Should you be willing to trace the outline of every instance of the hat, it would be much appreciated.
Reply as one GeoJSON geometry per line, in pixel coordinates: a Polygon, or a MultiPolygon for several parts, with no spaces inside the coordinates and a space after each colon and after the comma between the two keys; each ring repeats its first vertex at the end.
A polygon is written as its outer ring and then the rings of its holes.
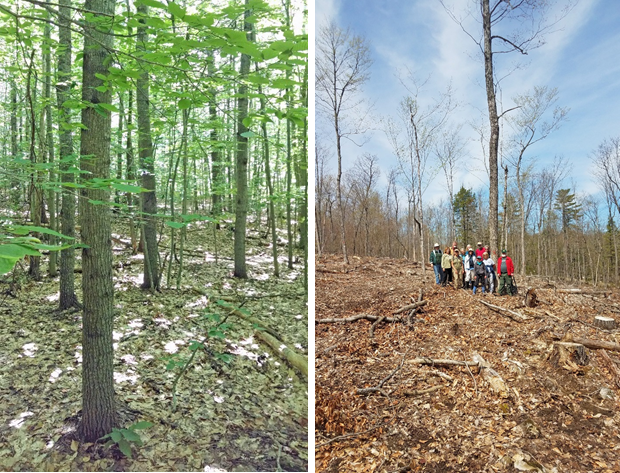
{"type": "Polygon", "coordinates": [[[477,245],[482,245],[482,242],[477,242],[477,245]]]}
{"type": "Polygon", "coordinates": [[[435,242],[434,247],[439,247],[440,246],[437,242],[436,244],[435,242]]]}
{"type": "Polygon", "coordinates": [[[507,254],[507,250],[503,249],[502,252],[502,254],[507,254]]]}
{"type": "Polygon", "coordinates": [[[469,247],[468,252],[472,252],[472,254],[474,250],[470,248],[469,247]]]}

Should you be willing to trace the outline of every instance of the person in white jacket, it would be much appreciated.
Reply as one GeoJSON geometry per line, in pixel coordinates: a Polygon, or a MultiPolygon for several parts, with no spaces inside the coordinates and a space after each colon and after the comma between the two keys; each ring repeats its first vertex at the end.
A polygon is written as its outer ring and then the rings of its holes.
{"type": "Polygon", "coordinates": [[[473,286],[474,280],[474,265],[476,261],[476,257],[474,253],[473,249],[470,248],[464,258],[465,282],[465,288],[470,290],[473,286]]]}

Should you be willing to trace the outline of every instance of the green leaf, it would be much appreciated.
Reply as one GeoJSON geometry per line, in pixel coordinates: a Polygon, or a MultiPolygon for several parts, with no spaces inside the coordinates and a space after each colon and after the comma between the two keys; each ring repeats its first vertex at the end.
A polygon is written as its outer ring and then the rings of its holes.
{"type": "Polygon", "coordinates": [[[177,229],[179,229],[184,227],[188,224],[186,223],[184,223],[172,221],[166,221],[165,224],[170,227],[177,229]]]}
{"type": "Polygon", "coordinates": [[[95,73],[95,77],[99,78],[101,80],[105,80],[103,81],[107,80],[107,76],[104,75],[99,73],[95,73]]]}
{"type": "Polygon", "coordinates": [[[130,429],[121,429],[121,433],[126,440],[133,442],[138,442],[141,440],[139,435],[137,433],[130,429]]]}
{"type": "Polygon", "coordinates": [[[216,353],[215,356],[215,358],[219,359],[224,362],[228,364],[229,363],[232,361],[233,357],[231,354],[223,353],[216,353]]]}
{"type": "Polygon", "coordinates": [[[36,256],[40,256],[40,253],[37,251],[20,245],[14,244],[4,244],[0,246],[0,257],[14,259],[20,259],[27,255],[36,256]]]}
{"type": "Polygon", "coordinates": [[[191,100],[187,99],[182,99],[178,102],[178,106],[181,110],[189,108],[192,104],[191,100]]]}
{"type": "Polygon", "coordinates": [[[186,14],[186,10],[185,9],[174,2],[170,2],[168,5],[168,12],[173,15],[177,17],[182,19],[184,18],[186,14]]]}
{"type": "Polygon", "coordinates": [[[204,348],[204,344],[195,341],[191,341],[189,347],[188,347],[190,351],[194,351],[199,350],[204,348]]]}
{"type": "Polygon", "coordinates": [[[117,443],[122,439],[122,435],[118,429],[114,429],[110,434],[111,439],[116,443],[117,443]]]}
{"type": "Polygon", "coordinates": [[[119,448],[124,455],[129,458],[132,458],[131,446],[130,445],[127,440],[126,441],[123,437],[118,443],[119,448]]]}
{"type": "Polygon", "coordinates": [[[99,103],[98,106],[106,110],[114,112],[118,112],[119,111],[117,107],[112,104],[103,103],[99,103]]]}
{"type": "Polygon", "coordinates": [[[97,86],[99,87],[95,87],[95,91],[96,90],[101,93],[104,93],[109,89],[105,86],[97,86]]]}
{"type": "Polygon", "coordinates": [[[257,136],[254,132],[250,131],[248,131],[240,134],[240,136],[247,138],[251,138],[257,136]]]}
{"type": "Polygon", "coordinates": [[[146,421],[140,421],[130,426],[129,428],[135,430],[140,430],[149,428],[153,426],[154,424],[150,422],[146,421]]]}
{"type": "Polygon", "coordinates": [[[144,5],[156,8],[166,9],[166,6],[162,3],[156,0],[140,0],[140,3],[144,5]]]}
{"type": "Polygon", "coordinates": [[[110,185],[114,188],[122,192],[136,193],[147,192],[149,190],[139,186],[114,182],[110,185]]]}
{"type": "Polygon", "coordinates": [[[18,260],[17,258],[13,258],[1,257],[0,255],[0,274],[5,274],[9,272],[13,269],[16,264],[18,260]]]}

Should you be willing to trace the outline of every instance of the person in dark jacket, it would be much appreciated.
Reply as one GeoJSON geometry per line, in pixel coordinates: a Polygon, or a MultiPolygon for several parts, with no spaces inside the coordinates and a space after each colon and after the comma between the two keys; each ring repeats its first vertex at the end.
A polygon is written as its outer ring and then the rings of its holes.
{"type": "Polygon", "coordinates": [[[430,262],[433,266],[436,282],[438,285],[442,282],[443,273],[441,265],[442,259],[442,253],[438,243],[435,242],[434,249],[431,253],[430,258],[430,262]]]}
{"type": "Polygon", "coordinates": [[[497,268],[499,276],[499,287],[498,291],[499,295],[507,294],[512,295],[512,277],[514,273],[514,266],[511,258],[507,256],[507,251],[504,249],[500,258],[498,259],[497,268]]]}
{"type": "Polygon", "coordinates": [[[485,293],[485,288],[486,268],[482,260],[482,256],[476,256],[476,262],[474,265],[474,270],[475,280],[473,290],[474,295],[477,287],[481,287],[483,293],[485,293]]]}

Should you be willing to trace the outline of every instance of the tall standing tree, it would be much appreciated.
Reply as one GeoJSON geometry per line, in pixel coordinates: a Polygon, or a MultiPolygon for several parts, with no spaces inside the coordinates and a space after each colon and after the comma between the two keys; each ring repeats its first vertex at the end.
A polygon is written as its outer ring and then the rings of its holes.
{"type": "MultiPolygon", "coordinates": [[[[245,248],[246,228],[248,208],[248,187],[247,180],[249,149],[248,144],[248,129],[244,122],[248,114],[248,89],[245,79],[250,71],[250,56],[242,53],[240,64],[240,77],[239,96],[237,106],[237,141],[236,164],[236,196],[234,242],[234,276],[240,278],[247,278],[247,274],[245,248]]],[[[246,20],[250,17],[249,0],[245,1],[246,8],[244,12],[244,30],[249,41],[252,37],[252,25],[246,20]]]]}
{"type": "Polygon", "coordinates": [[[467,14],[479,19],[483,30],[479,33],[468,33],[464,23],[455,12],[446,6],[445,0],[441,0],[442,4],[447,12],[463,29],[478,46],[484,58],[484,73],[489,125],[488,150],[489,178],[489,233],[491,254],[498,251],[498,224],[499,206],[498,191],[499,187],[498,176],[498,157],[500,137],[500,120],[503,115],[513,109],[506,110],[500,115],[498,111],[496,91],[499,85],[495,70],[495,60],[497,56],[517,52],[525,56],[530,51],[543,45],[545,33],[570,11],[573,1],[566,0],[566,6],[555,19],[549,20],[549,12],[556,2],[552,0],[520,0],[513,2],[506,0],[472,0],[471,7],[479,11],[467,14]]]}
{"type": "MultiPolygon", "coordinates": [[[[56,89],[58,109],[59,129],[59,147],[60,177],[63,187],[61,197],[60,224],[62,233],[71,238],[75,238],[75,197],[70,186],[74,184],[75,174],[69,170],[74,169],[75,158],[73,156],[73,138],[70,124],[71,112],[65,105],[70,95],[71,80],[72,42],[70,24],[70,12],[71,0],[59,0],[59,29],[58,33],[59,43],[57,50],[57,74],[56,89]]],[[[75,250],[72,246],[61,251],[60,260],[60,289],[59,306],[61,310],[80,306],[75,290],[74,270],[75,260],[75,250]]]]}
{"type": "Polygon", "coordinates": [[[332,23],[320,29],[316,42],[316,93],[317,106],[329,119],[333,123],[338,165],[336,188],[336,197],[340,215],[340,227],[342,251],[345,265],[348,261],[345,233],[345,213],[343,204],[341,183],[342,177],[342,139],[363,132],[363,115],[358,114],[355,118],[354,124],[347,120],[347,113],[360,106],[360,102],[355,100],[356,93],[360,92],[362,85],[369,79],[369,70],[372,63],[367,43],[362,37],[353,35],[348,29],[344,30],[332,23]]]}
{"type": "MultiPolygon", "coordinates": [[[[149,94],[150,79],[148,70],[143,69],[136,83],[136,96],[138,131],[139,159],[142,172],[141,178],[142,186],[146,191],[141,193],[141,208],[143,216],[142,235],[144,254],[144,278],[142,288],[160,290],[159,258],[156,223],[154,216],[157,212],[156,181],[154,154],[151,133],[150,105],[149,94]]],[[[137,32],[137,49],[144,53],[148,52],[145,20],[148,16],[148,6],[141,2],[136,9],[140,17],[137,32]]]]}
{"type": "Polygon", "coordinates": [[[79,432],[84,441],[93,442],[110,432],[116,424],[116,412],[114,402],[113,362],[114,358],[112,333],[113,329],[113,294],[111,232],[111,218],[109,208],[96,204],[100,202],[108,203],[110,199],[110,189],[95,184],[92,180],[107,180],[110,172],[111,114],[106,108],[112,100],[111,90],[103,86],[102,77],[108,74],[108,63],[114,37],[111,33],[116,0],[86,0],[83,8],[93,15],[85,25],[82,78],[82,101],[86,106],[82,111],[82,122],[80,156],[80,168],[91,181],[80,191],[79,210],[82,241],[86,247],[82,250],[83,323],[82,332],[83,336],[82,415],[79,432]]]}
{"type": "Polygon", "coordinates": [[[569,109],[553,105],[558,101],[558,93],[556,88],[550,89],[545,86],[536,88],[530,93],[523,94],[515,97],[514,101],[518,108],[517,112],[512,116],[508,118],[508,122],[512,128],[514,133],[512,140],[513,157],[508,159],[514,164],[518,191],[519,205],[521,209],[521,253],[520,272],[525,275],[526,255],[525,235],[526,227],[526,222],[529,212],[526,212],[524,176],[522,170],[525,155],[532,146],[542,140],[559,127],[566,117],[569,109]],[[546,115],[551,111],[550,116],[546,115]]]}

